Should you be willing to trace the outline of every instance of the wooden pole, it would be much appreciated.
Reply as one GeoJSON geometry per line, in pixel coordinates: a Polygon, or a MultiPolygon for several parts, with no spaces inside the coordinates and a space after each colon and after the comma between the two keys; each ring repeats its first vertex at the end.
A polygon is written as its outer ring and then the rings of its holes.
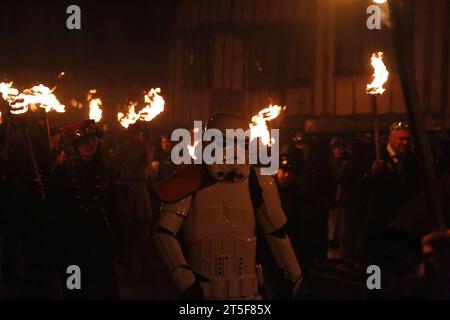
{"type": "Polygon", "coordinates": [[[49,150],[50,158],[52,158],[53,152],[52,148],[51,137],[50,126],[47,112],[44,109],[44,120],[46,132],[47,137],[47,141],[49,150]]]}
{"type": "Polygon", "coordinates": [[[41,197],[41,199],[45,201],[46,197],[44,189],[42,182],[42,177],[39,171],[37,163],[31,141],[29,137],[28,128],[24,123],[22,127],[22,131],[26,144],[28,153],[32,167],[34,173],[36,184],[37,182],[39,190],[41,197]]]}
{"type": "Polygon", "coordinates": [[[381,160],[380,136],[379,123],[379,117],[377,105],[377,95],[371,94],[372,109],[374,116],[374,141],[375,147],[376,159],[377,161],[381,160]]]}
{"type": "Polygon", "coordinates": [[[12,114],[8,114],[7,119],[7,125],[6,130],[4,147],[2,151],[2,155],[4,162],[5,160],[6,162],[9,157],[10,138],[12,122],[11,115],[12,114]]]}

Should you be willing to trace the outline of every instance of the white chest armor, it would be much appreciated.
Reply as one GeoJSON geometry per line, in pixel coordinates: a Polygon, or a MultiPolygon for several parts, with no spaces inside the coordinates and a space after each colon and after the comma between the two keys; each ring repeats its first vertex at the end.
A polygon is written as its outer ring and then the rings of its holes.
{"type": "MultiPolygon", "coordinates": [[[[223,180],[185,196],[177,201],[172,201],[164,204],[159,217],[154,238],[156,248],[169,271],[174,284],[181,293],[188,291],[198,281],[202,287],[204,297],[208,299],[258,299],[258,279],[256,269],[256,247],[255,226],[257,222],[264,235],[277,264],[284,272],[285,277],[299,286],[301,282],[301,271],[288,236],[282,230],[287,218],[282,209],[275,183],[272,177],[262,175],[255,171],[263,202],[259,204],[255,214],[249,188],[249,180],[244,176],[241,181],[223,180]],[[182,226],[186,251],[183,251],[176,237],[182,226]],[[282,234],[273,234],[280,230],[282,234]]],[[[171,189],[177,188],[177,183],[169,185],[171,189]]],[[[180,178],[180,184],[185,181],[180,178]]]]}
{"type": "Polygon", "coordinates": [[[251,298],[257,294],[256,257],[255,217],[249,192],[248,179],[238,182],[219,182],[196,193],[192,200],[191,210],[183,225],[184,231],[184,239],[187,246],[187,259],[192,270],[212,280],[209,282],[203,282],[202,285],[206,298],[251,298]]]}

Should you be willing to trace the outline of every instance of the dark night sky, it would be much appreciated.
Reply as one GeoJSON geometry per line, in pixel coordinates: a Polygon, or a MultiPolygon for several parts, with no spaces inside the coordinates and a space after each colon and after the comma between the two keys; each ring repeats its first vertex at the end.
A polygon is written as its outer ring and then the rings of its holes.
{"type": "Polygon", "coordinates": [[[2,43],[0,57],[0,79],[12,80],[23,86],[39,82],[50,84],[54,81],[56,74],[64,68],[68,68],[68,76],[61,89],[63,95],[75,94],[82,87],[108,88],[113,92],[115,87],[128,92],[134,88],[142,90],[158,84],[164,87],[167,76],[167,59],[168,41],[175,12],[175,0],[135,1],[75,1],[23,1],[3,0],[1,4],[0,19],[0,38],[2,43]],[[71,31],[66,28],[66,7],[74,3],[81,7],[82,21],[82,30],[71,31]]]}

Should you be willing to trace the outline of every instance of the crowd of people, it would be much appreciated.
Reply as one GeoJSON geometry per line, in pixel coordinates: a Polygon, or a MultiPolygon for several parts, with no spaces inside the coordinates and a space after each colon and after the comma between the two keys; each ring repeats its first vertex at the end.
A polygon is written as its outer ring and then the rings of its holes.
{"type": "MultiPolygon", "coordinates": [[[[103,133],[93,121],[83,121],[51,132],[52,136],[50,145],[45,139],[45,130],[40,127],[31,131],[20,121],[11,118],[2,126],[1,191],[2,203],[0,233],[2,238],[1,255],[1,279],[7,291],[19,281],[26,284],[24,296],[30,298],[97,299],[120,299],[120,284],[117,275],[117,265],[125,268],[131,276],[138,278],[143,271],[151,267],[157,257],[152,250],[152,232],[161,204],[153,189],[154,185],[166,178],[177,169],[170,159],[171,142],[169,135],[162,135],[158,144],[151,144],[147,127],[139,123],[128,128],[126,140],[117,145],[105,147],[103,133]],[[66,285],[67,269],[71,265],[78,265],[83,272],[81,290],[68,290],[66,285]],[[18,279],[17,268],[21,255],[24,267],[22,278],[18,279]]],[[[288,219],[287,228],[304,275],[304,285],[309,286],[311,281],[310,270],[317,264],[328,264],[347,272],[358,272],[374,261],[392,270],[393,279],[414,273],[423,259],[421,241],[423,234],[410,235],[398,228],[390,228],[401,210],[420,195],[423,185],[416,156],[413,151],[410,130],[405,122],[395,122],[389,129],[387,144],[381,146],[381,154],[378,159],[343,136],[322,137],[306,132],[298,131],[285,147],[280,150],[280,167],[275,177],[282,206],[288,219]]],[[[436,167],[441,176],[448,176],[447,171],[445,149],[441,148],[440,157],[435,158],[436,167]]]]}

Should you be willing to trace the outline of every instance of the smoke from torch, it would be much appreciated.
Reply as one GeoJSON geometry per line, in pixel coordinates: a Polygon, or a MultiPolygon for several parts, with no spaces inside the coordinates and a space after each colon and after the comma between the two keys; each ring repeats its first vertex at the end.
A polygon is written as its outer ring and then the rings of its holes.
{"type": "Polygon", "coordinates": [[[270,146],[275,142],[271,138],[267,123],[268,122],[274,119],[280,115],[282,111],[283,111],[287,108],[276,105],[270,105],[270,106],[258,112],[258,114],[252,117],[252,123],[249,124],[250,130],[250,141],[259,137],[264,145],[270,146]]]}

